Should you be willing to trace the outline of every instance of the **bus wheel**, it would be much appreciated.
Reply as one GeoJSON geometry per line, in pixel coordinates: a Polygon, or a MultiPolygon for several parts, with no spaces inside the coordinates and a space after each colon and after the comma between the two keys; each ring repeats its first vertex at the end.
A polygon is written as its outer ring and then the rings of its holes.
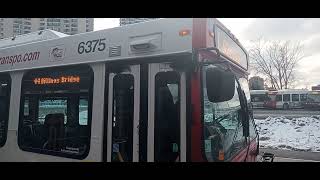
{"type": "Polygon", "coordinates": [[[284,104],[283,107],[283,109],[288,110],[289,109],[289,105],[288,104],[284,104]]]}

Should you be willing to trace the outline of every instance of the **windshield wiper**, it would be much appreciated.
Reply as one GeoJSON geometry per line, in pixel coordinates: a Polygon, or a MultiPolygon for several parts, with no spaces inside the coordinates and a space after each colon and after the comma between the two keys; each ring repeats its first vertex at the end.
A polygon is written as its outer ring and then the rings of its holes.
{"type": "Polygon", "coordinates": [[[220,116],[214,120],[216,121],[214,122],[219,122],[223,120],[227,117],[231,115],[229,114],[225,114],[225,115],[220,116]]]}

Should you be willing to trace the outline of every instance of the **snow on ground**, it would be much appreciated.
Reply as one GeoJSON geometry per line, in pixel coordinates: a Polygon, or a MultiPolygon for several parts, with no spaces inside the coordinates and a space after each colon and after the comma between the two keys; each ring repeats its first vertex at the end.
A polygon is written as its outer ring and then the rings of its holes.
{"type": "Polygon", "coordinates": [[[259,131],[260,141],[260,147],[266,147],[270,148],[291,150],[298,151],[309,151],[320,152],[320,116],[313,116],[309,117],[296,118],[288,119],[284,117],[269,117],[263,120],[256,119],[257,127],[259,131]]]}

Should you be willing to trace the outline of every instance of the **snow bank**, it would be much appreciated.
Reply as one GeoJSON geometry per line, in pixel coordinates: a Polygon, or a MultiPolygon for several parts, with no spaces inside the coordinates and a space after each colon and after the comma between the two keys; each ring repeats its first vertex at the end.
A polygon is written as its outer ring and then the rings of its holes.
{"type": "Polygon", "coordinates": [[[256,119],[257,128],[258,128],[260,136],[260,147],[266,147],[278,149],[283,149],[299,151],[309,151],[320,152],[320,116],[310,116],[312,117],[307,117],[288,119],[284,117],[274,117],[276,118],[269,117],[264,120],[256,119]]]}

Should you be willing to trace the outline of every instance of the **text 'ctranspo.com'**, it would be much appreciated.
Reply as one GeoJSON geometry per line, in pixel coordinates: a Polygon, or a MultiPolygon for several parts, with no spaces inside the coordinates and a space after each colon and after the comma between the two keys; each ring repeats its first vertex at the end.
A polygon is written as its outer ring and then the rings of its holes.
{"type": "Polygon", "coordinates": [[[10,56],[0,57],[0,64],[2,65],[7,64],[11,64],[12,66],[17,63],[20,63],[30,61],[38,60],[40,56],[40,52],[39,51],[37,52],[31,52],[23,54],[15,55],[10,56]]]}

